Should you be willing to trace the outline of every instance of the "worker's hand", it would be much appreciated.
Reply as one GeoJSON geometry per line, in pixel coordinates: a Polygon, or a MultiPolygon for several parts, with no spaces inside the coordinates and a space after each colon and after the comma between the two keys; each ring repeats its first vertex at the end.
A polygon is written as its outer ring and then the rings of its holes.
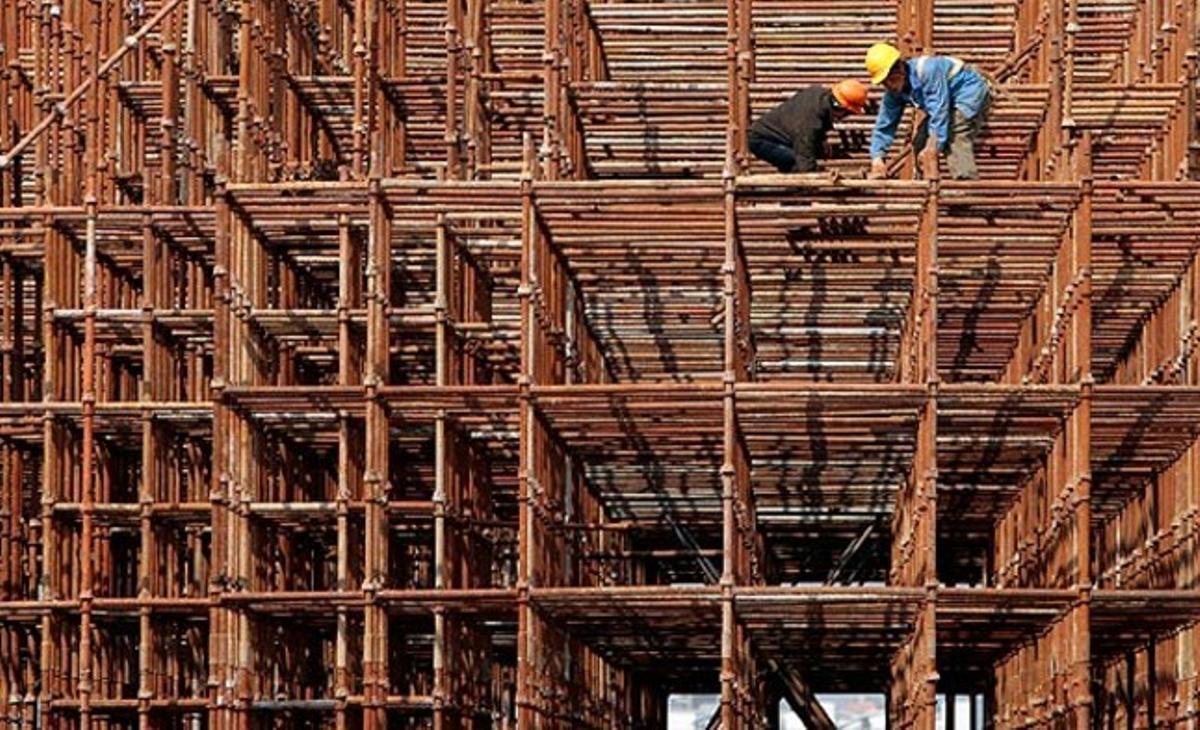
{"type": "Polygon", "coordinates": [[[883,179],[887,177],[887,167],[884,159],[880,158],[872,161],[872,163],[866,179],[873,180],[883,179]]]}
{"type": "Polygon", "coordinates": [[[918,160],[919,167],[924,178],[930,178],[937,167],[939,163],[939,151],[937,141],[931,136],[923,150],[921,150],[918,160]]]}

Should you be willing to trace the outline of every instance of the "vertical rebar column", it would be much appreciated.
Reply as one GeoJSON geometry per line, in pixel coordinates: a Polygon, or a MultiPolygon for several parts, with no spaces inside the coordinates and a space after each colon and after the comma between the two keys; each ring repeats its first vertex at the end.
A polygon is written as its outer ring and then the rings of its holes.
{"type": "Polygon", "coordinates": [[[187,0],[184,12],[183,31],[183,46],[180,62],[181,69],[180,73],[185,85],[182,102],[185,118],[176,122],[184,141],[183,170],[178,197],[183,204],[197,204],[203,199],[204,189],[203,181],[204,167],[202,146],[208,138],[200,131],[209,111],[202,86],[203,74],[200,64],[203,52],[197,52],[199,34],[207,30],[207,24],[199,6],[204,0],[187,0]]]}
{"type": "MultiPolygon", "coordinates": [[[[450,334],[447,309],[450,281],[451,244],[444,215],[438,212],[436,219],[435,297],[434,302],[436,323],[435,346],[435,384],[440,387],[447,385],[448,351],[450,334]]],[[[433,567],[434,589],[441,590],[447,589],[446,520],[447,425],[445,411],[440,411],[435,415],[434,430],[434,489],[432,498],[434,528],[433,567]]],[[[433,680],[433,730],[442,730],[447,727],[447,701],[453,702],[456,698],[449,697],[449,679],[446,665],[448,658],[447,618],[441,606],[434,609],[433,680]]],[[[455,0],[449,0],[452,6],[457,4],[455,0]]]]}
{"type": "Polygon", "coordinates": [[[738,19],[736,104],[738,111],[738,128],[736,136],[736,154],[738,161],[738,170],[744,170],[749,162],[748,136],[751,120],[751,87],[756,71],[753,40],[753,0],[736,0],[738,19]]]}
{"type": "MultiPolygon", "coordinates": [[[[23,523],[20,453],[7,438],[0,442],[0,602],[15,601],[25,597],[15,588],[23,584],[22,547],[26,535],[23,523]]],[[[1,260],[3,300],[0,304],[0,349],[2,360],[0,402],[6,403],[23,400],[14,391],[15,379],[13,373],[14,336],[19,324],[21,293],[14,290],[14,284],[20,286],[19,279],[14,277],[12,261],[6,257],[1,260]]],[[[19,723],[19,706],[23,693],[21,688],[22,670],[19,647],[23,638],[16,627],[0,625],[0,704],[0,717],[11,725],[19,723]]],[[[0,68],[0,94],[7,94],[6,71],[0,68]]],[[[7,129],[8,120],[0,109],[0,130],[7,129]]],[[[11,34],[0,30],[0,43],[9,43],[11,34]]],[[[0,18],[9,23],[10,11],[0,8],[0,18]]],[[[0,196],[4,190],[4,181],[0,179],[0,196]]],[[[0,51],[0,63],[4,62],[4,54],[0,51]]]]}
{"type": "MultiPolygon", "coordinates": [[[[725,255],[722,270],[724,318],[722,420],[723,455],[721,469],[722,499],[722,544],[723,566],[720,582],[722,606],[720,681],[721,685],[720,714],[722,727],[731,730],[741,727],[737,697],[741,666],[739,654],[743,647],[736,646],[737,622],[734,610],[733,591],[739,577],[739,555],[736,500],[738,495],[737,473],[734,464],[737,450],[735,385],[737,376],[735,335],[736,327],[736,237],[734,171],[730,170],[725,177],[723,203],[725,230],[725,255]]],[[[731,130],[736,128],[738,121],[731,121],[731,130]]],[[[736,84],[736,71],[733,79],[736,84]]]]}
{"type": "Polygon", "coordinates": [[[533,198],[534,159],[532,138],[527,132],[523,138],[523,156],[521,178],[521,204],[522,236],[519,291],[520,315],[521,370],[517,380],[520,392],[519,409],[519,442],[520,446],[518,478],[518,545],[517,600],[518,620],[517,643],[517,727],[536,728],[538,719],[535,706],[532,672],[536,654],[533,645],[535,617],[529,595],[533,556],[532,534],[534,520],[538,518],[534,509],[531,479],[534,463],[532,451],[532,434],[536,417],[530,391],[535,354],[533,350],[533,312],[531,272],[532,250],[535,244],[536,220],[533,198]]]}
{"type": "Polygon", "coordinates": [[[1063,123],[1065,115],[1067,83],[1063,60],[1064,38],[1064,15],[1062,3],[1052,2],[1050,6],[1049,22],[1044,34],[1049,44],[1048,65],[1048,80],[1050,87],[1050,97],[1048,110],[1042,132],[1043,150],[1041,154],[1041,179],[1061,179],[1064,175],[1062,164],[1066,161],[1060,159],[1063,136],[1063,123]]]}
{"type": "Polygon", "coordinates": [[[919,55],[931,52],[934,16],[934,0],[897,0],[897,39],[903,52],[913,55],[919,55]]]}
{"type": "Polygon", "coordinates": [[[229,554],[228,527],[231,521],[229,510],[229,491],[231,487],[231,467],[228,440],[231,436],[232,411],[224,402],[225,389],[231,378],[230,370],[232,314],[232,295],[230,283],[232,211],[223,180],[219,180],[214,195],[216,210],[216,225],[214,242],[213,295],[214,328],[213,351],[213,375],[210,387],[213,407],[213,423],[211,483],[209,498],[211,510],[211,565],[207,594],[211,603],[208,613],[209,626],[207,694],[208,702],[208,724],[214,730],[232,730],[229,687],[228,628],[232,620],[231,610],[221,605],[221,597],[231,570],[229,554]]]}
{"type": "Polygon", "coordinates": [[[1092,473],[1092,401],[1093,393],[1092,356],[1092,141],[1090,133],[1084,133],[1078,145],[1073,173],[1081,188],[1081,200],[1076,208],[1072,224],[1072,248],[1073,270],[1080,273],[1078,302],[1074,317],[1071,341],[1071,370],[1081,385],[1081,397],[1069,422],[1074,442],[1071,451],[1071,474],[1067,477],[1075,482],[1075,532],[1074,561],[1077,567],[1075,586],[1080,598],[1072,611],[1071,690],[1072,705],[1077,708],[1076,727],[1091,728],[1093,715],[1090,598],[1093,585],[1091,535],[1093,515],[1091,501],[1092,473]]]}
{"type": "Polygon", "coordinates": [[[565,15],[565,38],[560,62],[563,68],[563,83],[568,85],[561,114],[562,153],[567,177],[573,179],[581,179],[585,176],[586,162],[586,149],[579,116],[575,104],[570,103],[570,86],[582,80],[585,69],[584,52],[587,0],[565,0],[567,9],[565,15]]]}
{"type": "Polygon", "coordinates": [[[1186,56],[1188,67],[1185,93],[1184,119],[1190,120],[1185,129],[1184,154],[1184,178],[1194,180],[1200,178],[1200,99],[1200,51],[1197,47],[1197,37],[1200,33],[1200,12],[1193,7],[1191,11],[1191,23],[1197,30],[1192,34],[1191,49],[1186,56]]]}
{"type": "Polygon", "coordinates": [[[741,0],[726,0],[725,6],[726,22],[726,89],[727,115],[725,141],[725,176],[737,176],[743,159],[740,154],[742,144],[740,137],[745,137],[744,121],[741,115],[742,111],[737,104],[739,83],[739,72],[740,28],[739,7],[741,0]]]}
{"type": "Polygon", "coordinates": [[[369,120],[370,88],[372,80],[368,78],[368,58],[375,52],[369,45],[368,23],[374,22],[374,18],[368,14],[375,4],[369,0],[355,0],[353,21],[354,25],[353,54],[352,64],[353,72],[353,145],[351,167],[352,176],[356,179],[361,179],[366,175],[369,164],[367,157],[370,134],[369,120]]]}
{"type": "MultiPolygon", "coordinates": [[[[22,582],[22,567],[19,557],[23,540],[22,507],[19,468],[19,452],[9,440],[5,439],[0,442],[0,601],[17,600],[18,594],[10,588],[22,582]]],[[[20,324],[22,294],[13,288],[22,286],[20,280],[14,273],[13,261],[5,256],[0,262],[1,277],[0,290],[4,295],[0,305],[0,387],[0,402],[6,403],[24,400],[16,387],[16,377],[14,373],[14,356],[17,351],[16,341],[20,324]]],[[[10,636],[6,627],[0,630],[0,654],[3,658],[0,668],[0,698],[7,689],[11,698],[16,690],[9,687],[6,678],[17,671],[14,650],[9,647],[10,636]]],[[[0,43],[4,42],[4,37],[0,35],[0,43]]]]}
{"type": "Polygon", "coordinates": [[[543,117],[544,129],[542,146],[539,152],[543,168],[542,177],[549,179],[558,179],[560,175],[560,156],[559,141],[562,133],[559,127],[563,102],[562,78],[559,56],[561,40],[561,9],[563,0],[545,0],[545,34],[543,50],[543,72],[544,106],[543,117]]]}
{"type": "Polygon", "coordinates": [[[389,380],[389,334],[388,311],[390,296],[390,214],[386,209],[386,201],[378,179],[371,179],[368,191],[370,216],[367,249],[367,336],[364,382],[366,387],[365,456],[364,487],[366,491],[364,588],[366,601],[364,619],[364,730],[382,730],[387,726],[386,703],[389,686],[388,651],[388,618],[385,605],[377,601],[377,593],[388,586],[388,571],[389,427],[387,410],[378,390],[389,380]]]}
{"type": "Polygon", "coordinates": [[[260,150],[252,138],[250,128],[252,121],[251,117],[258,100],[250,97],[255,84],[261,84],[262,80],[254,77],[254,72],[258,64],[255,63],[253,23],[255,19],[254,4],[249,0],[241,0],[238,18],[238,49],[239,53],[238,74],[237,108],[234,124],[235,137],[230,172],[231,180],[239,182],[254,179],[250,166],[252,160],[256,159],[260,150]]]}
{"type": "MultiPolygon", "coordinates": [[[[19,100],[16,54],[21,47],[17,23],[20,6],[18,2],[8,2],[0,6],[0,98],[7,101],[0,105],[0,150],[7,150],[11,142],[9,138],[21,127],[19,100]]],[[[0,206],[11,205],[20,205],[21,165],[0,166],[0,206]]]]}
{"type": "MultiPolygon", "coordinates": [[[[162,47],[163,59],[161,75],[163,115],[160,121],[160,139],[161,175],[157,183],[158,191],[156,197],[159,202],[166,205],[175,205],[178,201],[177,159],[176,142],[180,132],[179,115],[179,72],[177,60],[177,48],[174,43],[167,42],[162,47]]],[[[155,184],[149,184],[144,187],[148,192],[154,188],[155,184]]]]}
{"type": "MultiPolygon", "coordinates": [[[[338,328],[338,385],[343,387],[357,384],[361,376],[359,359],[354,356],[354,331],[351,320],[351,312],[359,303],[359,251],[352,232],[350,215],[342,214],[338,218],[338,293],[337,306],[338,328]]],[[[352,590],[350,583],[350,536],[349,532],[350,502],[354,497],[353,488],[356,475],[352,473],[356,466],[353,456],[356,445],[349,415],[338,413],[338,478],[336,500],[337,563],[335,588],[339,593],[352,590]]],[[[339,605],[337,609],[334,678],[335,720],[337,730],[346,730],[348,725],[347,706],[351,682],[349,667],[349,617],[347,608],[339,605]]]]}
{"type": "MultiPolygon", "coordinates": [[[[917,289],[919,300],[914,304],[923,310],[922,325],[917,333],[920,358],[917,370],[919,381],[926,389],[926,396],[917,428],[917,441],[913,469],[917,488],[913,496],[915,548],[923,554],[919,557],[920,570],[911,575],[911,584],[924,587],[926,592],[917,635],[919,642],[914,651],[912,671],[918,675],[914,677],[919,695],[915,729],[934,730],[937,725],[936,709],[938,676],[937,665],[937,600],[939,583],[937,574],[938,458],[937,436],[938,422],[937,407],[940,382],[937,353],[938,299],[938,218],[940,214],[940,194],[939,168],[936,153],[930,153],[922,166],[929,176],[929,194],[918,241],[917,272],[920,283],[917,289]]],[[[929,32],[932,33],[932,0],[929,0],[929,32]]]]}
{"type": "Polygon", "coordinates": [[[97,232],[101,167],[101,117],[103,85],[100,78],[100,47],[107,0],[100,0],[98,9],[91,17],[91,43],[85,46],[86,66],[92,71],[95,81],[89,89],[86,123],[87,169],[84,198],[86,214],[85,249],[83,268],[83,293],[84,337],[82,359],[81,392],[82,434],[80,443],[81,457],[80,599],[79,671],[78,690],[80,705],[80,726],[86,730],[91,729],[93,681],[92,603],[95,580],[93,551],[94,529],[95,475],[96,328],[97,302],[97,232]]]}
{"type": "MultiPolygon", "coordinates": [[[[241,580],[247,575],[246,517],[240,504],[246,483],[248,451],[246,426],[232,409],[221,404],[227,385],[257,384],[248,374],[248,348],[243,327],[236,321],[246,303],[244,291],[253,280],[245,224],[234,225],[232,202],[219,184],[218,212],[217,267],[225,266],[225,278],[214,275],[217,297],[214,334],[214,466],[213,525],[214,583],[209,587],[217,601],[223,593],[246,589],[241,580]]],[[[215,730],[240,730],[248,720],[244,703],[248,696],[249,625],[242,609],[222,606],[211,611],[210,648],[210,686],[215,679],[219,686],[210,689],[217,702],[210,710],[215,730]]],[[[253,181],[262,174],[264,166],[262,141],[256,138],[264,133],[254,116],[262,102],[263,68],[255,49],[255,23],[261,21],[254,2],[241,0],[238,18],[239,70],[234,138],[230,174],[233,183],[253,181]]]]}
{"type": "Polygon", "coordinates": [[[936,659],[937,553],[937,409],[939,378],[937,359],[938,221],[940,210],[940,185],[936,153],[930,151],[921,162],[931,175],[918,230],[914,282],[907,333],[904,342],[908,350],[901,373],[902,381],[923,386],[926,394],[918,410],[913,461],[908,478],[898,494],[891,526],[892,553],[888,584],[921,588],[926,591],[912,629],[891,660],[891,684],[889,696],[889,723],[906,730],[932,730],[936,726],[937,666],[936,659]]]}
{"type": "Polygon", "coordinates": [[[750,343],[750,282],[738,235],[735,178],[726,176],[722,198],[725,242],[722,268],[723,352],[722,485],[723,569],[720,584],[722,593],[721,720],[723,728],[754,727],[756,719],[770,713],[762,689],[763,681],[750,636],[736,615],[733,597],[735,587],[763,584],[764,547],[757,529],[756,509],[750,483],[749,457],[737,417],[736,383],[752,377],[752,347],[750,343]]]}
{"type": "Polygon", "coordinates": [[[149,407],[159,396],[160,356],[154,336],[153,318],[157,289],[162,286],[161,276],[163,272],[157,264],[159,249],[149,215],[142,215],[142,256],[143,286],[140,305],[142,310],[143,376],[138,399],[143,403],[141,456],[142,478],[139,487],[140,558],[138,565],[139,632],[138,721],[139,730],[150,730],[150,702],[154,697],[151,672],[151,658],[153,643],[150,609],[148,603],[153,594],[151,584],[155,574],[154,565],[155,547],[153,538],[152,509],[155,501],[159,462],[156,450],[154,420],[149,407]]]}
{"type": "MultiPolygon", "coordinates": [[[[37,578],[37,596],[42,601],[56,600],[60,589],[59,574],[60,568],[58,531],[53,512],[56,496],[59,492],[57,478],[59,447],[56,436],[58,427],[47,409],[42,415],[43,427],[40,501],[41,541],[41,573],[37,578]]],[[[60,348],[55,346],[54,313],[57,307],[66,303],[61,280],[65,268],[60,243],[61,234],[53,230],[51,216],[45,215],[41,218],[45,299],[41,324],[43,344],[43,399],[48,404],[59,399],[59,386],[62,369],[58,360],[61,356],[60,348]]],[[[53,632],[55,617],[51,612],[44,612],[40,621],[41,642],[39,648],[38,706],[46,709],[53,698],[54,652],[53,632]]]]}
{"type": "MultiPolygon", "coordinates": [[[[1062,62],[1061,121],[1061,133],[1058,138],[1060,147],[1060,156],[1067,155],[1075,136],[1074,102],[1076,69],[1077,64],[1079,23],[1079,0],[1069,0],[1062,36],[1064,49],[1062,62]]],[[[1072,175],[1071,160],[1063,156],[1061,163],[1064,177],[1072,175]]]]}
{"type": "Polygon", "coordinates": [[[461,0],[446,0],[447,10],[447,19],[444,34],[446,46],[446,109],[444,135],[444,140],[446,147],[446,179],[458,179],[462,177],[462,139],[460,131],[459,108],[459,83],[463,13],[461,0]]]}
{"type": "Polygon", "coordinates": [[[465,93],[465,129],[467,149],[467,179],[474,179],[481,176],[481,171],[491,164],[491,144],[490,123],[483,97],[486,86],[482,77],[489,66],[490,37],[485,28],[485,7],[487,0],[467,0],[467,16],[465,36],[465,50],[469,59],[465,93]]]}

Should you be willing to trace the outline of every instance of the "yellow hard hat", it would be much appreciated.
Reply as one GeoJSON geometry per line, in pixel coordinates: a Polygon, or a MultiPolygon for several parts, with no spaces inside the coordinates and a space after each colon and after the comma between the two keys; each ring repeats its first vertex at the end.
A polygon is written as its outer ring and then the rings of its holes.
{"type": "Polygon", "coordinates": [[[901,57],[901,52],[895,47],[886,43],[876,43],[868,49],[865,60],[865,65],[873,84],[879,85],[885,80],[894,65],[901,57]]]}

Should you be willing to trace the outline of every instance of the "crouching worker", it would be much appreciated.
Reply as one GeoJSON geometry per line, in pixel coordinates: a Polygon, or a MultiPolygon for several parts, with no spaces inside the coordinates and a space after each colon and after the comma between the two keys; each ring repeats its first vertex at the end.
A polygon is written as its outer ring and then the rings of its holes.
{"type": "Polygon", "coordinates": [[[954,179],[978,179],[974,144],[987,119],[991,103],[990,83],[979,71],[956,58],[945,56],[904,57],[898,49],[886,43],[877,43],[868,50],[865,63],[873,84],[885,86],[886,91],[881,102],[871,141],[871,178],[886,177],[886,156],[906,108],[911,104],[927,113],[914,138],[914,154],[922,161],[929,145],[938,153],[945,153],[950,174],[954,179]]]}
{"type": "Polygon", "coordinates": [[[800,91],[765,114],[753,124],[749,134],[749,149],[755,156],[773,165],[781,172],[810,172],[817,170],[817,160],[824,156],[827,133],[833,129],[834,123],[854,114],[862,113],[866,108],[868,93],[866,86],[855,80],[844,80],[831,87],[814,86],[800,91]]]}

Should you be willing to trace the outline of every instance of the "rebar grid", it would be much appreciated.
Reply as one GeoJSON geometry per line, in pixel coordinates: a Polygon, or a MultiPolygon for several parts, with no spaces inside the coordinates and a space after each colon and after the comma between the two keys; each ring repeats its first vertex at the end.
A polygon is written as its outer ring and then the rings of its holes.
{"type": "Polygon", "coordinates": [[[813,728],[831,724],[815,692],[884,692],[889,726],[927,730],[955,724],[936,713],[938,694],[984,696],[989,727],[1147,727],[1193,723],[1200,713],[1197,571],[1200,243],[1197,6],[1144,0],[905,0],[868,7],[848,0],[621,1],[578,0],[13,0],[0,7],[0,695],[6,728],[664,728],[671,693],[720,693],[711,728],[775,727],[781,698],[813,728]],[[747,153],[750,120],[798,87],[858,75],[865,46],[889,38],[911,52],[952,52],[992,73],[1000,91],[978,151],[982,181],[914,180],[912,154],[899,154],[889,182],[852,180],[865,163],[871,118],[852,118],[831,138],[829,176],[776,176],[747,153]]]}

